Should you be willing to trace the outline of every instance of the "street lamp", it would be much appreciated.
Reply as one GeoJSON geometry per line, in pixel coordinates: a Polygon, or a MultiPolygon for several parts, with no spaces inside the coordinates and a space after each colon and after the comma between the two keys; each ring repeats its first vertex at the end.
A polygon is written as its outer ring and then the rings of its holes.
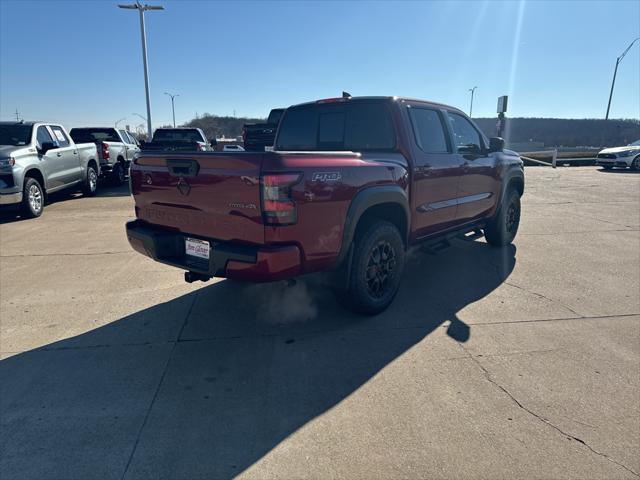
{"type": "Polygon", "coordinates": [[[174,129],[176,126],[175,121],[175,117],[174,98],[180,95],[178,94],[173,94],[166,92],[163,93],[171,97],[172,110],[173,120],[173,125],[174,129]]]}
{"type": "Polygon", "coordinates": [[[126,4],[128,5],[119,4],[118,7],[124,9],[135,9],[139,11],[143,60],[146,98],[148,139],[150,139],[152,132],[151,120],[150,99],[149,89],[148,72],[147,59],[146,38],[144,18],[144,12],[148,10],[164,10],[164,7],[160,6],[143,5],[140,0],[136,0],[136,4],[126,4]]]}
{"type": "Polygon", "coordinates": [[[118,126],[118,122],[119,123],[123,121],[126,120],[127,117],[124,117],[120,119],[115,122],[115,127],[117,130],[118,126]]]}
{"type": "Polygon", "coordinates": [[[471,89],[468,90],[471,92],[471,96],[470,109],[469,117],[472,117],[472,113],[474,94],[476,88],[477,90],[477,86],[475,86],[471,89]]]}
{"type": "Polygon", "coordinates": [[[607,109],[605,120],[608,120],[609,116],[610,108],[611,104],[612,96],[614,89],[616,77],[618,66],[624,57],[634,44],[636,41],[640,40],[640,36],[634,40],[629,45],[623,53],[617,58],[611,87],[609,99],[607,109]]]}

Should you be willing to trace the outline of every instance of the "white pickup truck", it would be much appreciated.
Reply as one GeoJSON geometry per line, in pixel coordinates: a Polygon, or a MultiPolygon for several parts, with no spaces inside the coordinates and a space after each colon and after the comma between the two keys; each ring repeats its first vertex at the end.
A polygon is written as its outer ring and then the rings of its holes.
{"type": "Polygon", "coordinates": [[[86,196],[95,196],[100,169],[96,146],[92,143],[75,144],[62,125],[36,122],[0,122],[0,205],[20,205],[22,216],[28,218],[38,217],[42,214],[47,194],[70,187],[80,187],[86,196]]]}
{"type": "Polygon", "coordinates": [[[137,141],[133,135],[125,130],[108,127],[83,127],[71,129],[70,134],[75,142],[90,142],[95,143],[98,150],[102,175],[110,180],[112,184],[118,185],[122,185],[126,178],[130,163],[135,155],[140,150],[137,141]]]}

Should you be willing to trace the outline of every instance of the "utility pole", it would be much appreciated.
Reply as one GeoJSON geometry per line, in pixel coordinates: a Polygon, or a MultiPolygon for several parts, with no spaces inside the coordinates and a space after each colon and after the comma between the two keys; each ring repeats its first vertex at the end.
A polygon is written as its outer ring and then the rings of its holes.
{"type": "Polygon", "coordinates": [[[173,94],[166,92],[164,92],[164,94],[170,96],[171,100],[172,109],[173,121],[173,127],[175,128],[176,126],[175,117],[174,98],[180,95],[178,94],[173,94]]]}
{"type": "Polygon", "coordinates": [[[477,85],[472,88],[468,90],[471,92],[471,96],[470,109],[469,117],[472,117],[472,113],[474,96],[475,89],[477,89],[477,85]]]}
{"type": "Polygon", "coordinates": [[[626,49],[616,60],[616,62],[611,87],[606,114],[605,120],[608,120],[609,116],[610,109],[615,83],[617,72],[618,67],[621,61],[634,44],[636,41],[640,40],[640,36],[631,42],[631,43],[626,49]]]}
{"type": "Polygon", "coordinates": [[[118,5],[119,8],[128,9],[134,9],[139,11],[142,48],[146,98],[147,114],[147,136],[150,141],[153,132],[152,131],[149,85],[148,72],[147,58],[146,37],[144,16],[144,12],[148,10],[164,10],[164,6],[159,6],[143,5],[140,0],[136,0],[135,4],[118,5]]]}

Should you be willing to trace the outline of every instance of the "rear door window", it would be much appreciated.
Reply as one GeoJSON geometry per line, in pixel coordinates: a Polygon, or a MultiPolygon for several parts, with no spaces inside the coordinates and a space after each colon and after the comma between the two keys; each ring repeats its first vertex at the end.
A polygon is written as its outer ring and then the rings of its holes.
{"type": "Polygon", "coordinates": [[[62,147],[66,147],[70,145],[70,144],[69,140],[64,132],[61,127],[57,126],[50,126],[50,127],[58,142],[61,148],[62,147]]]}
{"type": "Polygon", "coordinates": [[[416,141],[421,150],[427,153],[449,153],[449,148],[446,131],[440,114],[437,110],[422,108],[410,108],[409,111],[416,141]]]}

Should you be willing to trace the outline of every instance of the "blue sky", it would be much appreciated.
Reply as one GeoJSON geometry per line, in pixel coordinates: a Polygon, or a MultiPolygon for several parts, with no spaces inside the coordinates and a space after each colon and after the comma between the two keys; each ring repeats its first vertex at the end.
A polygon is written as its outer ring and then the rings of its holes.
{"type": "MultiPolygon", "coordinates": [[[[640,1],[557,1],[394,2],[331,2],[239,1],[231,2],[146,0],[150,3],[165,5],[166,11],[146,13],[153,126],[171,122],[170,100],[163,92],[176,92],[176,115],[178,124],[205,112],[223,115],[266,116],[270,108],[339,95],[343,89],[355,95],[398,95],[436,100],[469,110],[469,88],[477,86],[473,116],[495,116],[497,96],[510,94],[509,116],[581,118],[604,118],[615,59],[640,32],[640,1]]],[[[143,122],[131,112],[145,114],[138,12],[116,8],[116,1],[0,0],[0,119],[11,119],[16,107],[24,118],[59,121],[70,127],[85,124],[109,125],[121,118],[132,127],[143,122]]],[[[611,112],[612,118],[640,118],[640,41],[620,64],[611,112]]]]}

